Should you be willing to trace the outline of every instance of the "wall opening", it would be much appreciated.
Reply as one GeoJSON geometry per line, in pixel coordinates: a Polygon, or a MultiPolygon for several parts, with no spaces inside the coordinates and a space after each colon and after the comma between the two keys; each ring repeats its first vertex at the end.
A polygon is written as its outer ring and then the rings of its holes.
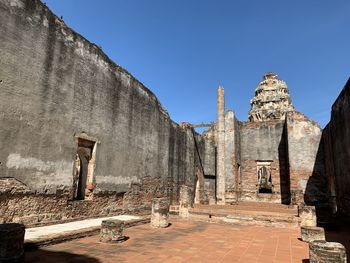
{"type": "Polygon", "coordinates": [[[202,170],[197,166],[195,169],[195,196],[194,203],[196,204],[200,204],[205,202],[204,189],[204,176],[202,170]]]}
{"type": "Polygon", "coordinates": [[[271,162],[267,161],[263,162],[257,162],[257,171],[258,185],[257,183],[258,189],[258,193],[273,193],[273,187],[271,175],[271,162]]]}
{"type": "Polygon", "coordinates": [[[89,137],[85,134],[81,134],[76,136],[77,142],[77,147],[74,165],[73,174],[73,200],[91,200],[93,196],[93,189],[95,188],[94,179],[94,172],[96,160],[96,147],[97,141],[94,139],[89,137]]]}

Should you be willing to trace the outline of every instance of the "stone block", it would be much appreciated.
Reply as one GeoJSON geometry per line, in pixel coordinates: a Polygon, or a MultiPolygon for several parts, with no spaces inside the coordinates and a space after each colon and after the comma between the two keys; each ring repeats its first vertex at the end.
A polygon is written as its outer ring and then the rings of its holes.
{"type": "Polygon", "coordinates": [[[300,205],[299,208],[299,216],[301,220],[300,225],[301,226],[316,226],[317,224],[317,220],[315,207],[313,206],[300,205]]]}
{"type": "Polygon", "coordinates": [[[316,240],[309,243],[310,263],[346,263],[347,259],[345,247],[341,244],[336,242],[328,242],[320,240],[316,240]]]}
{"type": "Polygon", "coordinates": [[[320,227],[308,226],[302,226],[301,229],[301,237],[303,241],[308,242],[314,241],[317,240],[325,240],[325,233],[324,228],[320,227]]]}
{"type": "Polygon", "coordinates": [[[0,262],[21,262],[23,259],[24,249],[23,249],[25,229],[24,225],[15,223],[9,223],[7,224],[1,224],[0,227],[0,262]]]}
{"type": "Polygon", "coordinates": [[[126,240],[126,238],[123,234],[124,227],[124,223],[122,220],[118,220],[114,219],[116,220],[103,220],[102,223],[100,233],[100,242],[109,243],[117,243],[126,240]]]}
{"type": "Polygon", "coordinates": [[[180,217],[184,218],[188,218],[189,216],[189,210],[193,205],[193,190],[191,187],[184,185],[182,185],[180,189],[180,199],[179,204],[180,202],[179,209],[179,213],[180,217]]]}
{"type": "Polygon", "coordinates": [[[151,225],[153,227],[160,228],[164,228],[168,226],[169,224],[168,220],[169,218],[169,202],[168,198],[154,198],[152,202],[152,206],[151,225]]]}

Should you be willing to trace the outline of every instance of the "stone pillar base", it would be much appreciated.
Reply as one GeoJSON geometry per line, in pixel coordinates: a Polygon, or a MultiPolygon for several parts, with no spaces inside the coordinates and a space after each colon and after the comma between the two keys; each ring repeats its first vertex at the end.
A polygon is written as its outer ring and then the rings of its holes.
{"type": "Polygon", "coordinates": [[[300,219],[301,219],[300,226],[316,226],[317,224],[317,220],[315,207],[313,206],[300,205],[298,208],[298,211],[300,219]]]}
{"type": "Polygon", "coordinates": [[[169,203],[168,198],[154,198],[152,202],[152,209],[151,222],[151,226],[157,228],[164,228],[169,226],[169,221],[168,223],[169,215],[169,203]]]}
{"type": "Polygon", "coordinates": [[[126,238],[123,234],[124,227],[124,223],[122,220],[118,220],[114,219],[115,220],[106,220],[102,221],[102,223],[100,233],[100,242],[109,243],[115,243],[122,242],[126,240],[126,238]]]}
{"type": "Polygon", "coordinates": [[[309,243],[310,259],[310,263],[346,263],[347,261],[346,252],[345,248],[342,244],[335,242],[329,242],[317,240],[309,243]]]}
{"type": "Polygon", "coordinates": [[[325,232],[323,228],[321,227],[306,226],[302,226],[301,229],[301,237],[303,241],[308,242],[314,241],[317,240],[325,240],[325,232]]]}
{"type": "Polygon", "coordinates": [[[192,207],[193,203],[193,199],[192,194],[193,196],[193,191],[191,187],[184,185],[182,185],[180,189],[179,214],[180,217],[185,218],[189,218],[189,209],[192,207]]]}
{"type": "Polygon", "coordinates": [[[15,223],[9,223],[7,224],[0,224],[0,262],[22,262],[23,260],[24,251],[23,247],[24,241],[25,229],[24,225],[15,223]]]}

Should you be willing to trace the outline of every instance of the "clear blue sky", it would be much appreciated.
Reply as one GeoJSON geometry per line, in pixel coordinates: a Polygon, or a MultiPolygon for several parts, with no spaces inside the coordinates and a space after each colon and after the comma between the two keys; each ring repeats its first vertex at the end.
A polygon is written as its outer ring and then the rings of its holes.
{"type": "Polygon", "coordinates": [[[211,0],[98,0],[43,0],[55,14],[63,17],[66,24],[89,40],[101,46],[104,52],[114,61],[123,67],[155,93],[172,118],[177,122],[186,121],[194,123],[216,121],[216,90],[218,85],[224,85],[226,98],[226,107],[234,110],[239,120],[246,120],[250,108],[249,101],[253,96],[255,88],[265,72],[272,71],[287,83],[295,108],[317,122],[323,127],[329,120],[331,106],[350,76],[350,0],[295,0],[291,1],[271,0],[211,0]]]}

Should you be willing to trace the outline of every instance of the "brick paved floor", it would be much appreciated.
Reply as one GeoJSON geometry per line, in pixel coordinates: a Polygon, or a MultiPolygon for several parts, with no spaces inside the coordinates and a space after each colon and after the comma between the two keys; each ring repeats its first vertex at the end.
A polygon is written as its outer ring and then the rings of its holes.
{"type": "Polygon", "coordinates": [[[152,229],[149,224],[134,227],[124,230],[125,235],[130,238],[121,244],[104,244],[98,242],[98,235],[42,248],[34,251],[26,252],[25,257],[25,262],[47,262],[51,263],[60,262],[86,262],[90,263],[107,262],[243,262],[247,263],[252,262],[284,263],[291,262],[308,262],[308,245],[298,239],[300,236],[298,228],[280,228],[253,226],[245,226],[218,224],[214,224],[203,222],[172,220],[172,225],[165,229],[152,229]]]}

